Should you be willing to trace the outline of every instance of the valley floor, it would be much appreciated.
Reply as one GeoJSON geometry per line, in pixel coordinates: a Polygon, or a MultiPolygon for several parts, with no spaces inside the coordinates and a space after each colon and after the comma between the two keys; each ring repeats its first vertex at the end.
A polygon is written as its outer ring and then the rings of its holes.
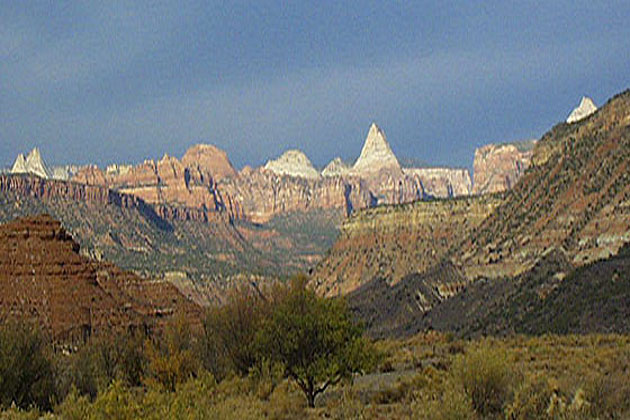
{"type": "MultiPolygon", "coordinates": [[[[210,374],[202,373],[177,387],[176,392],[164,392],[147,386],[141,389],[128,389],[117,381],[101,391],[93,401],[71,392],[62,403],[54,407],[54,414],[44,414],[44,418],[219,418],[223,419],[294,418],[375,418],[379,419],[504,418],[516,419],[535,418],[629,418],[630,408],[630,335],[568,335],[520,336],[471,340],[458,340],[447,334],[431,332],[403,340],[388,340],[376,342],[383,355],[375,371],[355,378],[353,382],[341,385],[320,396],[314,409],[307,409],[303,396],[290,382],[275,383],[268,377],[257,375],[227,378],[217,384],[210,374]]],[[[0,418],[39,418],[40,412],[9,409],[0,414],[0,418]]]]}

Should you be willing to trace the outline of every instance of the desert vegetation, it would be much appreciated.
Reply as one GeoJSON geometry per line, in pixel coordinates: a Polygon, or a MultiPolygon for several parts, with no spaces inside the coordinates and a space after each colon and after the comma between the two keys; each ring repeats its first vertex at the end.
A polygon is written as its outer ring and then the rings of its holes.
{"type": "Polygon", "coordinates": [[[143,331],[91,337],[83,346],[72,348],[52,344],[34,325],[4,322],[0,334],[0,418],[126,419],[139,418],[282,419],[297,418],[544,419],[627,418],[630,414],[630,337],[621,335],[551,335],[461,340],[448,333],[426,332],[407,339],[368,341],[342,301],[321,299],[305,287],[304,279],[296,278],[290,283],[259,293],[252,288],[233,292],[227,304],[210,311],[201,330],[191,328],[184,318],[174,319],[163,332],[148,337],[143,331]]]}

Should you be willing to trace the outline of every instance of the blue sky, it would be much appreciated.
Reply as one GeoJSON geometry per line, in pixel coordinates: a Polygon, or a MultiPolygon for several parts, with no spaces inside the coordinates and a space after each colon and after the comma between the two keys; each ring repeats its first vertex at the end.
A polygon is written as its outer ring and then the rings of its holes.
{"type": "Polygon", "coordinates": [[[357,157],[371,121],[379,123],[398,156],[415,158],[434,165],[471,166],[475,147],[488,143],[538,137],[565,117],[586,93],[599,105],[630,85],[630,1],[407,1],[323,1],[142,2],[10,1],[0,3],[0,166],[10,165],[16,154],[38,145],[49,163],[87,163],[136,162],[166,154],[181,156],[189,145],[207,141],[226,150],[235,166],[258,165],[290,148],[302,149],[316,165],[323,165],[336,156],[351,160],[357,157]]]}

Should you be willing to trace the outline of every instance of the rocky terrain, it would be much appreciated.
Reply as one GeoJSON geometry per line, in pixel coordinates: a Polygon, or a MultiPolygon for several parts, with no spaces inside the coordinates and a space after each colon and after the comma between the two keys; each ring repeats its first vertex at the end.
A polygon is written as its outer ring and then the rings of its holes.
{"type": "Polygon", "coordinates": [[[139,198],[97,186],[57,180],[47,180],[32,175],[0,175],[0,222],[6,222],[25,216],[49,213],[59,220],[81,246],[81,253],[94,259],[111,261],[146,278],[166,278],[177,281],[178,286],[197,296],[199,304],[221,301],[225,289],[235,282],[249,281],[253,272],[261,282],[268,277],[284,276],[297,271],[302,271],[317,262],[325,250],[330,247],[336,235],[336,226],[345,215],[341,213],[324,212],[292,213],[274,219],[264,226],[252,224],[246,221],[231,220],[225,212],[208,212],[197,209],[148,204],[139,198]]]}
{"type": "Polygon", "coordinates": [[[116,329],[127,330],[132,327],[147,329],[161,328],[168,319],[180,313],[194,324],[201,321],[201,308],[184,296],[171,284],[161,281],[147,281],[127,272],[122,271],[112,264],[94,261],[79,255],[79,246],[63,228],[59,222],[48,216],[23,218],[0,226],[0,318],[4,323],[8,319],[25,319],[35,322],[56,341],[71,342],[84,340],[90,335],[116,329]]]}
{"type": "Polygon", "coordinates": [[[512,188],[530,165],[532,155],[536,140],[527,140],[519,142],[502,144],[490,144],[475,150],[473,166],[474,170],[474,186],[472,190],[472,194],[482,194],[500,192],[508,190],[512,188]]]}
{"type": "Polygon", "coordinates": [[[475,236],[471,236],[463,245],[456,258],[457,264],[463,267],[468,278],[473,279],[480,276],[493,277],[511,277],[528,270],[550,248],[561,248],[573,264],[581,265],[616,254],[623,244],[630,240],[630,91],[615,97],[593,115],[573,124],[561,123],[544,135],[534,148],[530,167],[506,197],[505,201],[479,227],[475,236]]]}
{"type": "MultiPolygon", "coordinates": [[[[532,153],[531,166],[513,188],[471,229],[463,229],[461,235],[453,235],[445,248],[435,252],[437,259],[424,258],[428,265],[406,262],[417,274],[406,275],[396,283],[395,270],[399,263],[413,254],[404,244],[418,240],[410,240],[406,224],[395,225],[384,245],[379,243],[392,217],[383,208],[366,210],[349,219],[364,222],[355,232],[371,231],[367,238],[374,236],[374,245],[363,247],[360,233],[353,242],[348,233],[343,234],[314,273],[314,281],[321,293],[349,293],[350,306],[369,324],[372,335],[386,335],[391,331],[401,334],[432,328],[458,332],[463,335],[521,332],[627,332],[626,312],[618,308],[627,306],[629,291],[623,275],[626,269],[630,236],[630,90],[613,98],[596,113],[576,123],[557,125],[537,143],[532,153]],[[371,264],[373,275],[366,275],[361,266],[371,264]],[[400,307],[392,307],[392,302],[400,302],[400,307]],[[344,274],[335,278],[336,271],[344,274]]],[[[413,206],[396,206],[400,220],[414,220],[417,203],[413,206]]],[[[432,229],[426,235],[426,243],[439,243],[439,230],[432,229]]],[[[431,250],[431,245],[422,244],[422,249],[431,250]]],[[[449,225],[448,232],[458,232],[449,225]]]]}
{"type": "Polygon", "coordinates": [[[501,203],[502,195],[489,195],[477,197],[463,197],[455,199],[423,201],[397,206],[384,206],[361,211],[344,221],[338,239],[322,261],[312,272],[313,284],[319,292],[329,296],[348,293],[375,278],[385,279],[387,284],[394,284],[409,274],[423,271],[438,263],[453,245],[463,241],[501,203]]]}

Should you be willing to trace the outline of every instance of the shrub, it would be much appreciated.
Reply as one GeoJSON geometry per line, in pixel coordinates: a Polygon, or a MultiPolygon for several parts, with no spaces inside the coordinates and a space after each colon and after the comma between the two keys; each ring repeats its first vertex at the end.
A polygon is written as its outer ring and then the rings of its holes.
{"type": "Polygon", "coordinates": [[[457,357],[452,368],[455,379],[461,386],[465,393],[469,397],[475,412],[482,416],[495,415],[502,413],[504,407],[512,395],[517,373],[509,366],[506,353],[494,347],[489,342],[484,342],[477,348],[473,348],[466,354],[457,357]]]}
{"type": "Polygon", "coordinates": [[[19,408],[24,409],[34,406],[46,410],[51,409],[51,401],[55,394],[53,368],[50,356],[50,351],[46,346],[46,342],[38,329],[22,324],[9,323],[0,329],[0,406],[9,407],[13,404],[19,408]]]}
{"type": "Polygon", "coordinates": [[[174,392],[177,385],[186,381],[195,375],[199,368],[199,362],[193,351],[193,337],[188,323],[181,317],[168,324],[165,332],[156,341],[146,340],[147,372],[146,383],[151,386],[156,386],[167,391],[174,392]]]}

